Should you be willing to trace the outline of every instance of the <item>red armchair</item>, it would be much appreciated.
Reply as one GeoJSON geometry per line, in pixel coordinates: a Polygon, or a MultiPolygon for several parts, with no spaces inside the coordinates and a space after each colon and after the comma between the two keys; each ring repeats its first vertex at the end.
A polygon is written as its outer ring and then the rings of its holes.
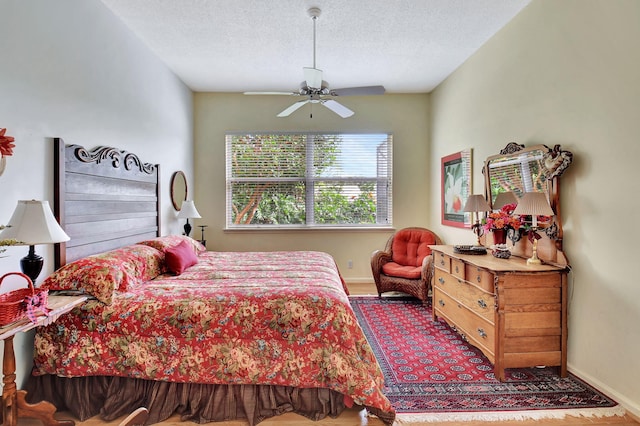
{"type": "Polygon", "coordinates": [[[428,246],[442,244],[441,239],[434,233],[426,228],[410,227],[399,230],[390,237],[386,244],[384,251],[376,250],[371,257],[371,267],[378,294],[381,298],[382,292],[397,291],[405,293],[427,302],[431,281],[432,269],[431,265],[432,261],[431,250],[428,246]]]}

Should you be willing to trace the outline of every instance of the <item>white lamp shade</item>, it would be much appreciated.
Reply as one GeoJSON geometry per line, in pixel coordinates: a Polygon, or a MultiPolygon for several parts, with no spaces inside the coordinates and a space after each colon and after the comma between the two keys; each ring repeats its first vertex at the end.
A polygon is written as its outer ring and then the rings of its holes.
{"type": "Polygon", "coordinates": [[[180,211],[178,213],[177,218],[185,219],[192,218],[201,218],[201,216],[197,210],[193,200],[185,200],[182,204],[180,211]]]}
{"type": "Polygon", "coordinates": [[[487,202],[483,196],[478,194],[474,194],[469,196],[465,204],[463,211],[468,212],[483,212],[491,210],[487,202]]]}
{"type": "Polygon", "coordinates": [[[21,244],[26,245],[49,244],[62,242],[70,240],[70,238],[59,225],[54,216],[50,208],[48,201],[26,200],[20,200],[11,218],[5,228],[0,234],[0,239],[15,239],[21,244]]]}
{"type": "Polygon", "coordinates": [[[493,210],[499,210],[504,206],[508,204],[517,204],[518,200],[513,192],[509,191],[510,192],[503,192],[498,194],[493,204],[493,210]]]}
{"type": "Polygon", "coordinates": [[[549,216],[553,216],[554,213],[544,193],[540,192],[527,192],[520,200],[513,213],[516,215],[529,215],[536,216],[540,215],[549,216]]]}

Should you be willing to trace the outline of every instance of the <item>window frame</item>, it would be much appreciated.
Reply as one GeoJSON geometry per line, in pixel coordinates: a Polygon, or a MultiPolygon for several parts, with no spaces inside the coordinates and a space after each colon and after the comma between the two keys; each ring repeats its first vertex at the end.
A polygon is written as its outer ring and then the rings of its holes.
{"type": "Polygon", "coordinates": [[[346,229],[357,230],[388,229],[393,228],[392,212],[393,198],[393,132],[363,132],[284,131],[280,132],[225,132],[225,230],[315,230],[346,229]],[[247,181],[304,182],[305,188],[305,223],[299,224],[236,224],[233,220],[233,183],[247,181]],[[247,177],[233,177],[232,160],[231,156],[233,136],[243,136],[258,137],[268,135],[272,136],[289,135],[305,136],[306,140],[305,158],[306,164],[304,176],[292,177],[259,178],[247,177]],[[378,136],[386,138],[385,160],[386,176],[378,176],[379,160],[376,156],[376,177],[352,176],[340,176],[336,177],[320,176],[314,176],[313,167],[313,155],[314,143],[307,143],[318,136],[342,136],[340,135],[364,137],[369,136],[373,137],[378,136]],[[314,188],[318,182],[349,182],[370,182],[374,184],[376,189],[376,223],[333,223],[329,224],[315,223],[315,214],[314,205],[316,201],[314,194],[314,188]],[[386,213],[386,220],[381,220],[377,213],[382,207],[386,213]],[[378,196],[382,187],[385,199],[381,202],[378,196]]]}

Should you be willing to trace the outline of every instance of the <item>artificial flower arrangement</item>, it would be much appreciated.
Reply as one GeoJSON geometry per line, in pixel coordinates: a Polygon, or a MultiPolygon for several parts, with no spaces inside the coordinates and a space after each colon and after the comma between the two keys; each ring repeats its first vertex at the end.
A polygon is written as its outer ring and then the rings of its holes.
{"type": "Polygon", "coordinates": [[[16,146],[12,143],[16,140],[10,136],[5,136],[6,128],[0,128],[0,155],[4,157],[13,155],[13,149],[16,146]]]}
{"type": "MultiPolygon", "coordinates": [[[[20,244],[20,242],[14,239],[3,239],[1,240],[0,241],[0,254],[4,253],[6,250],[6,246],[11,246],[15,245],[20,244]]],[[[4,229],[5,227],[4,225],[0,225],[0,231],[4,229]]]]}
{"type": "MultiPolygon", "coordinates": [[[[489,213],[483,222],[484,231],[504,230],[508,235],[514,244],[524,235],[528,235],[528,238],[532,243],[534,239],[540,239],[541,237],[536,231],[532,231],[530,225],[526,223],[524,215],[512,215],[518,203],[511,203],[503,206],[499,211],[489,213]]],[[[539,225],[549,222],[551,216],[543,216],[541,215],[536,217],[539,225]]]]}
{"type": "MultiPolygon", "coordinates": [[[[3,162],[5,157],[13,155],[13,147],[15,149],[14,138],[10,136],[5,136],[6,128],[0,128],[0,158],[3,162]]],[[[6,246],[9,246],[18,244],[18,241],[10,239],[0,240],[0,254],[6,251],[6,246]]],[[[4,164],[0,164],[0,176],[4,169],[4,164]]],[[[0,224],[0,231],[6,227],[0,224]]]]}
{"type": "Polygon", "coordinates": [[[496,212],[492,212],[488,214],[484,221],[484,230],[489,231],[496,229],[503,229],[507,230],[510,229],[519,230],[524,224],[524,220],[519,216],[514,216],[513,212],[518,204],[512,203],[504,205],[501,209],[496,212]]]}
{"type": "Polygon", "coordinates": [[[3,174],[6,162],[6,157],[13,155],[13,148],[15,148],[15,144],[13,142],[16,140],[10,136],[5,136],[6,128],[0,128],[0,175],[3,174]]]}

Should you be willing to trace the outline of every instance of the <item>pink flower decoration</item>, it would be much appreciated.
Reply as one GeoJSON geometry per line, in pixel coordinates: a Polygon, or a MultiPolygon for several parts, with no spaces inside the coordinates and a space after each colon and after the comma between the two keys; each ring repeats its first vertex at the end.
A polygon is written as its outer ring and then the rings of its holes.
{"type": "Polygon", "coordinates": [[[519,217],[512,215],[517,203],[504,205],[498,212],[493,212],[488,215],[485,222],[484,227],[485,230],[490,231],[493,229],[506,229],[511,228],[517,230],[523,225],[523,220],[519,217]]]}
{"type": "Polygon", "coordinates": [[[11,156],[13,153],[13,149],[15,146],[13,143],[15,139],[10,136],[5,136],[6,128],[2,128],[0,131],[0,155],[5,156],[11,156]]]}

